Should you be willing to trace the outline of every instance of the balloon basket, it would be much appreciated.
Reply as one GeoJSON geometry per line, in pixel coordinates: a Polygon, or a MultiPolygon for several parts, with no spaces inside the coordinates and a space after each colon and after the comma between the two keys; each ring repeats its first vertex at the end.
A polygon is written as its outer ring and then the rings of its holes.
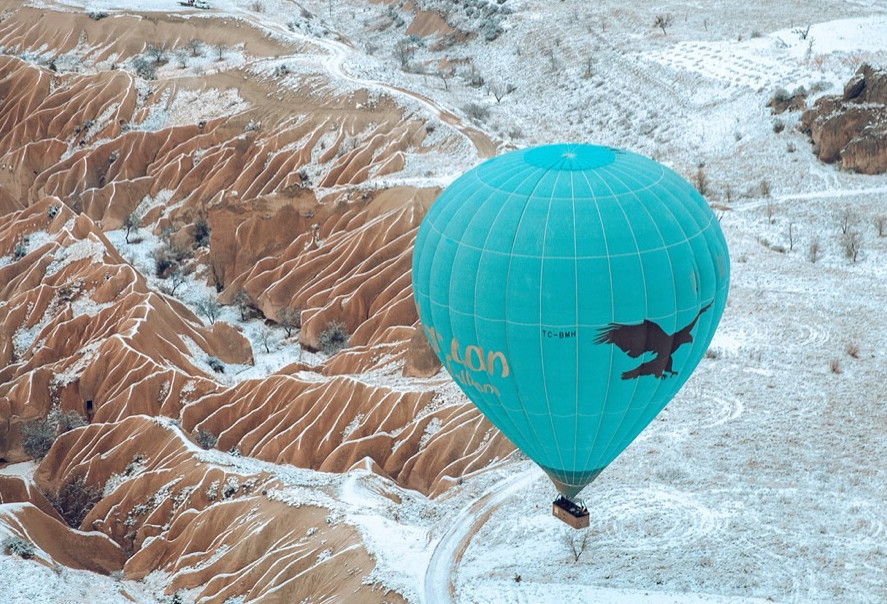
{"type": "Polygon", "coordinates": [[[590,516],[588,510],[584,505],[576,503],[560,495],[552,504],[552,515],[575,529],[587,528],[589,526],[590,516]]]}

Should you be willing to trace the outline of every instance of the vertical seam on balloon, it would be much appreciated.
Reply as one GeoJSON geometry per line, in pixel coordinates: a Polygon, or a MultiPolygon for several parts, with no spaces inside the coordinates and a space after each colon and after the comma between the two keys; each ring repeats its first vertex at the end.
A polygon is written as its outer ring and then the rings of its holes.
{"type": "MultiPolygon", "coordinates": [[[[490,196],[489,192],[491,189],[495,192],[495,188],[489,186],[481,179],[479,174],[475,171],[474,175],[479,185],[476,194],[479,195],[486,194],[488,199],[490,196]]],[[[447,308],[450,321],[450,332],[452,333],[452,328],[453,306],[450,302],[450,297],[448,294],[448,301],[447,308]]],[[[466,397],[481,413],[485,418],[486,416],[483,410],[481,410],[468,394],[457,383],[457,385],[466,397]]],[[[477,336],[477,328],[476,319],[473,321],[474,325],[475,337],[477,336]]],[[[458,254],[458,248],[462,246],[461,240],[459,241],[454,241],[456,244],[458,254]]],[[[459,208],[451,215],[451,220],[457,213],[458,215],[459,208]]],[[[475,195],[470,195],[469,198],[470,199],[475,195]]],[[[517,169],[515,173],[519,173],[517,169]]],[[[476,212],[472,219],[476,216],[476,212]]],[[[492,418],[488,418],[492,422],[492,418]]]]}
{"type": "MultiPolygon", "coordinates": [[[[581,467],[584,472],[588,470],[588,465],[604,420],[604,413],[609,396],[610,388],[610,379],[608,379],[599,412],[598,424],[595,433],[594,438],[590,440],[589,452],[584,463],[581,467]]],[[[604,247],[605,253],[609,256],[609,246],[606,237],[606,229],[597,199],[595,190],[588,178],[588,174],[583,170],[582,175],[585,180],[592,198],[592,204],[598,216],[601,230],[601,237],[604,247]]],[[[612,268],[608,257],[607,262],[611,308],[611,321],[615,320],[615,313],[613,293],[613,279],[612,268]]],[[[608,375],[612,373],[614,351],[610,349],[610,355],[608,375]]]]}
{"type": "Polygon", "coordinates": [[[573,248],[574,296],[574,319],[577,331],[574,344],[575,353],[574,358],[575,381],[574,386],[574,421],[573,444],[573,457],[572,470],[574,474],[579,471],[577,467],[578,457],[579,407],[580,353],[578,326],[579,322],[578,266],[577,253],[576,207],[574,176],[571,171],[570,175],[573,248]]]}
{"type": "Polygon", "coordinates": [[[548,393],[543,348],[543,339],[542,334],[544,286],[543,282],[547,236],[547,231],[558,182],[563,172],[560,170],[555,173],[555,181],[548,203],[548,209],[546,213],[545,224],[542,231],[542,246],[540,260],[539,287],[539,325],[538,334],[539,340],[540,364],[542,376],[542,383],[545,396],[545,401],[555,447],[560,465],[560,469],[566,479],[566,470],[560,448],[551,408],[550,398],[548,393]]]}
{"type": "MultiPolygon", "coordinates": [[[[704,234],[704,230],[708,229],[711,224],[711,218],[704,227],[700,227],[699,223],[694,218],[693,222],[698,230],[697,234],[690,237],[687,235],[687,231],[683,224],[676,215],[672,207],[666,204],[662,204],[662,208],[671,216],[674,222],[684,235],[684,244],[690,245],[690,241],[698,235],[704,234]]],[[[664,188],[662,193],[672,199],[677,204],[683,206],[684,202],[683,198],[676,195],[667,188],[664,188]]],[[[658,395],[660,390],[664,386],[665,381],[661,380],[653,394],[651,401],[658,395]]],[[[690,261],[693,264],[694,268],[698,268],[697,260],[695,256],[692,252],[692,248],[691,246],[690,261]]],[[[655,417],[662,410],[660,409],[651,417],[647,421],[641,428],[641,432],[655,417]]],[[[698,310],[700,306],[699,300],[697,295],[697,303],[691,308],[695,308],[698,310]]],[[[676,330],[679,323],[676,320],[674,329],[676,330]]],[[[680,390],[679,386],[674,392],[672,396],[680,390]]],[[[636,424],[636,425],[645,418],[641,417],[636,424]]],[[[674,278],[674,269],[672,265],[672,274],[674,278]]],[[[675,289],[675,302],[677,302],[676,297],[676,286],[675,289]]],[[[670,400],[661,408],[663,408],[671,401],[670,400]]],[[[665,175],[665,169],[661,170],[665,175]]],[[[692,213],[686,213],[692,217],[692,213]]],[[[689,376],[687,376],[684,383],[685,383],[689,376]]],[[[676,309],[676,314],[680,309],[676,309]]],[[[667,248],[666,251],[668,253],[667,248]]]]}
{"type": "MultiPolygon", "coordinates": [[[[484,248],[488,239],[493,230],[493,227],[501,215],[508,202],[509,198],[514,195],[513,190],[504,201],[500,203],[499,211],[494,219],[491,223],[484,243],[484,248]]],[[[524,440],[529,441],[525,432],[519,428],[517,423],[512,420],[507,412],[503,414],[504,418],[508,421],[514,429],[514,432],[524,440]]],[[[478,342],[477,315],[475,312],[475,318],[474,324],[475,330],[475,338],[478,342]]],[[[475,311],[477,306],[477,287],[478,281],[475,277],[475,294],[474,298],[475,302],[475,311]]],[[[519,185],[521,185],[528,181],[532,177],[532,173],[526,176],[520,181],[519,185]]],[[[516,383],[512,382],[515,393],[519,396],[519,392],[516,386],[516,383]]],[[[504,325],[503,333],[507,333],[507,321],[503,321],[504,325]]],[[[507,409],[500,399],[500,406],[507,411],[507,409]]],[[[528,427],[531,427],[529,420],[525,415],[526,422],[528,427]]],[[[507,286],[503,297],[507,298],[507,286]]],[[[536,435],[534,430],[534,436],[538,442],[538,435],[536,435]]],[[[485,250],[481,249],[481,258],[485,250]]],[[[520,172],[516,170],[515,173],[519,174],[520,172]]],[[[488,199],[493,199],[493,195],[488,199]]],[[[468,229],[466,226],[466,232],[468,229]]],[[[504,320],[507,317],[503,317],[504,320]]],[[[506,337],[506,343],[507,341],[507,335],[506,337]]]]}
{"type": "MultiPolygon", "coordinates": [[[[645,320],[649,312],[649,297],[646,290],[646,280],[640,248],[630,220],[620,199],[615,193],[606,179],[602,179],[604,184],[613,194],[613,199],[620,210],[624,218],[630,234],[634,243],[638,262],[640,269],[640,273],[643,290],[645,310],[643,311],[645,320]]],[[[620,431],[634,399],[638,391],[639,385],[639,378],[634,381],[632,392],[623,411],[620,419],[603,449],[598,454],[595,460],[595,464],[599,466],[602,459],[607,460],[606,456],[602,454],[608,451],[616,435],[620,431]]],[[[614,175],[612,170],[606,169],[607,175],[625,186],[626,183],[614,175]]],[[[612,378],[612,363],[610,373],[612,378]]]]}
{"type": "MultiPolygon", "coordinates": [[[[649,210],[642,202],[638,194],[633,192],[639,204],[648,215],[662,242],[662,249],[669,258],[669,269],[672,275],[672,291],[675,310],[673,316],[676,317],[677,313],[680,309],[677,308],[677,289],[674,278],[675,274],[673,265],[670,253],[658,224],[649,210]]],[[[644,421],[649,408],[645,408],[644,412],[630,427],[628,434],[632,434],[636,429],[639,424],[643,424],[638,431],[638,434],[651,422],[653,418],[644,421]]],[[[615,458],[625,447],[619,448],[619,443],[626,439],[623,435],[616,443],[617,454],[612,455],[613,442],[611,441],[603,452],[603,459],[615,458]]],[[[687,242],[686,232],[671,210],[667,205],[662,203],[662,198],[657,196],[656,199],[660,202],[660,206],[671,215],[675,222],[681,229],[685,237],[685,242],[687,242]]],[[[659,380],[646,406],[649,407],[649,403],[656,399],[666,380],[659,380]]],[[[661,168],[660,182],[665,175],[665,171],[661,168]]],[[[677,321],[676,320],[672,333],[677,329],[677,321]]],[[[637,435],[636,433],[625,446],[627,446],[637,435]]],[[[662,190],[667,194],[671,195],[666,188],[662,190]]],[[[618,426],[621,428],[624,421],[618,426]]],[[[624,180],[619,179],[624,185],[624,180]]]]}
{"type": "MultiPolygon", "coordinates": [[[[533,185],[533,189],[527,194],[525,203],[513,235],[510,249],[513,254],[516,239],[528,207],[533,197],[533,194],[549,171],[541,168],[536,168],[532,174],[537,174],[542,171],[537,182],[533,185]]],[[[538,456],[541,459],[545,450],[525,406],[521,401],[519,405],[521,411],[528,426],[532,429],[533,435],[536,441],[538,456]]],[[[506,326],[505,333],[505,344],[508,357],[512,359],[508,333],[508,297],[506,294],[505,299],[504,317],[506,326]]],[[[509,256],[506,274],[505,287],[507,293],[511,277],[512,261],[512,256],[509,256]]],[[[510,372],[511,379],[515,392],[520,393],[516,379],[515,372],[510,372]]],[[[531,180],[529,175],[524,182],[531,180]]],[[[538,465],[539,461],[534,460],[538,465]]]]}
{"type": "MultiPolygon", "coordinates": [[[[596,462],[599,466],[602,463],[610,463],[619,454],[611,455],[614,443],[621,443],[625,437],[616,438],[622,430],[628,416],[629,407],[638,391],[640,376],[635,380],[634,390],[629,405],[625,410],[616,428],[611,435],[610,439],[604,447],[598,454],[596,462]]],[[[646,274],[644,269],[642,256],[638,243],[637,238],[621,204],[619,209],[622,209],[637,250],[639,265],[640,263],[641,277],[644,287],[645,309],[645,320],[649,317],[650,312],[649,305],[649,296],[647,291],[646,274]]],[[[620,177],[621,170],[614,170],[610,172],[610,177],[614,180],[625,186],[634,197],[636,201],[642,208],[646,209],[637,192],[631,189],[628,183],[620,177]]],[[[660,380],[650,398],[651,401],[656,395],[664,382],[660,380]]],[[[633,430],[639,421],[635,420],[629,427],[633,430]]],[[[653,223],[662,240],[661,232],[653,219],[653,223]]],[[[660,177],[657,182],[661,181],[665,171],[660,171],[660,177]]],[[[673,296],[675,302],[676,304],[676,296],[673,296]]]]}

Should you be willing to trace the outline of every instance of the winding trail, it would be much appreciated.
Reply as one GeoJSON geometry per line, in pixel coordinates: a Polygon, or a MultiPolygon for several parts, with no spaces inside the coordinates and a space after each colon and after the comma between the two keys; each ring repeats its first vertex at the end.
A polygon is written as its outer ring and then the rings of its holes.
{"type": "Polygon", "coordinates": [[[349,73],[344,66],[350,55],[358,53],[354,47],[344,42],[310,36],[292,31],[276,22],[264,20],[245,10],[239,9],[238,16],[256,27],[287,39],[318,46],[329,52],[321,62],[322,67],[331,75],[361,87],[383,90],[394,96],[407,97],[422,106],[436,117],[451,126],[467,138],[475,148],[479,158],[484,159],[492,157],[497,153],[497,145],[483,132],[473,127],[466,125],[460,117],[428,97],[417,92],[377,80],[358,77],[349,73]]]}
{"type": "Polygon", "coordinates": [[[423,596],[425,604],[446,604],[455,603],[455,590],[453,581],[457,566],[473,537],[490,515],[508,499],[528,486],[535,480],[540,479],[543,475],[540,469],[534,466],[500,481],[489,488],[473,504],[462,509],[452,521],[447,531],[437,544],[429,561],[424,580],[423,596]]]}

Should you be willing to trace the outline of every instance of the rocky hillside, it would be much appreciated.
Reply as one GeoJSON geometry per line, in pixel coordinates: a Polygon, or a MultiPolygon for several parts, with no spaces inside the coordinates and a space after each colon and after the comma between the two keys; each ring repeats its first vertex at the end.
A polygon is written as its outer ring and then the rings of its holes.
{"type": "Polygon", "coordinates": [[[3,477],[0,528],[35,545],[41,561],[139,579],[157,570],[170,574],[166,594],[188,589],[204,603],[283,594],[292,602],[328,589],[328,597],[358,602],[399,599],[366,579],[375,565],[354,529],[338,520],[336,498],[303,492],[333,492],[326,474],[303,473],[281,483],[280,474],[303,468],[335,473],[364,467],[405,487],[438,497],[461,476],[509,454],[513,448],[429,366],[420,372],[428,379],[400,379],[406,356],[421,358],[409,277],[412,243],[418,224],[439,188],[383,182],[403,169],[409,155],[420,158],[441,147],[465,145],[464,136],[448,126],[435,127],[382,94],[332,81],[298,58],[312,49],[263,34],[241,22],[146,15],[91,15],[31,8],[4,1],[0,36],[0,325],[0,464],[38,460],[33,479],[3,477]],[[287,358],[280,370],[264,374],[256,364],[270,341],[249,338],[261,326],[287,358]],[[195,306],[189,292],[208,287],[220,304],[239,309],[236,320],[217,320],[220,309],[195,306]]]}

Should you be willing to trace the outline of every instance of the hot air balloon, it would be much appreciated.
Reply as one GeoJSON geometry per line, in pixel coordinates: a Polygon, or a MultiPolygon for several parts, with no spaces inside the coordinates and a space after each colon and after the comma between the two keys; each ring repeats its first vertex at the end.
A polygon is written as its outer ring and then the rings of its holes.
{"type": "Polygon", "coordinates": [[[433,203],[419,228],[414,249],[412,275],[415,302],[429,343],[453,379],[490,422],[547,473],[560,493],[556,507],[586,514],[580,505],[571,507],[577,495],[628,446],[677,393],[705,353],[722,314],[728,293],[729,269],[728,249],[717,219],[701,195],[674,171],[652,160],[624,150],[584,144],[557,144],[513,151],[484,162],[456,179],[433,203]]]}

